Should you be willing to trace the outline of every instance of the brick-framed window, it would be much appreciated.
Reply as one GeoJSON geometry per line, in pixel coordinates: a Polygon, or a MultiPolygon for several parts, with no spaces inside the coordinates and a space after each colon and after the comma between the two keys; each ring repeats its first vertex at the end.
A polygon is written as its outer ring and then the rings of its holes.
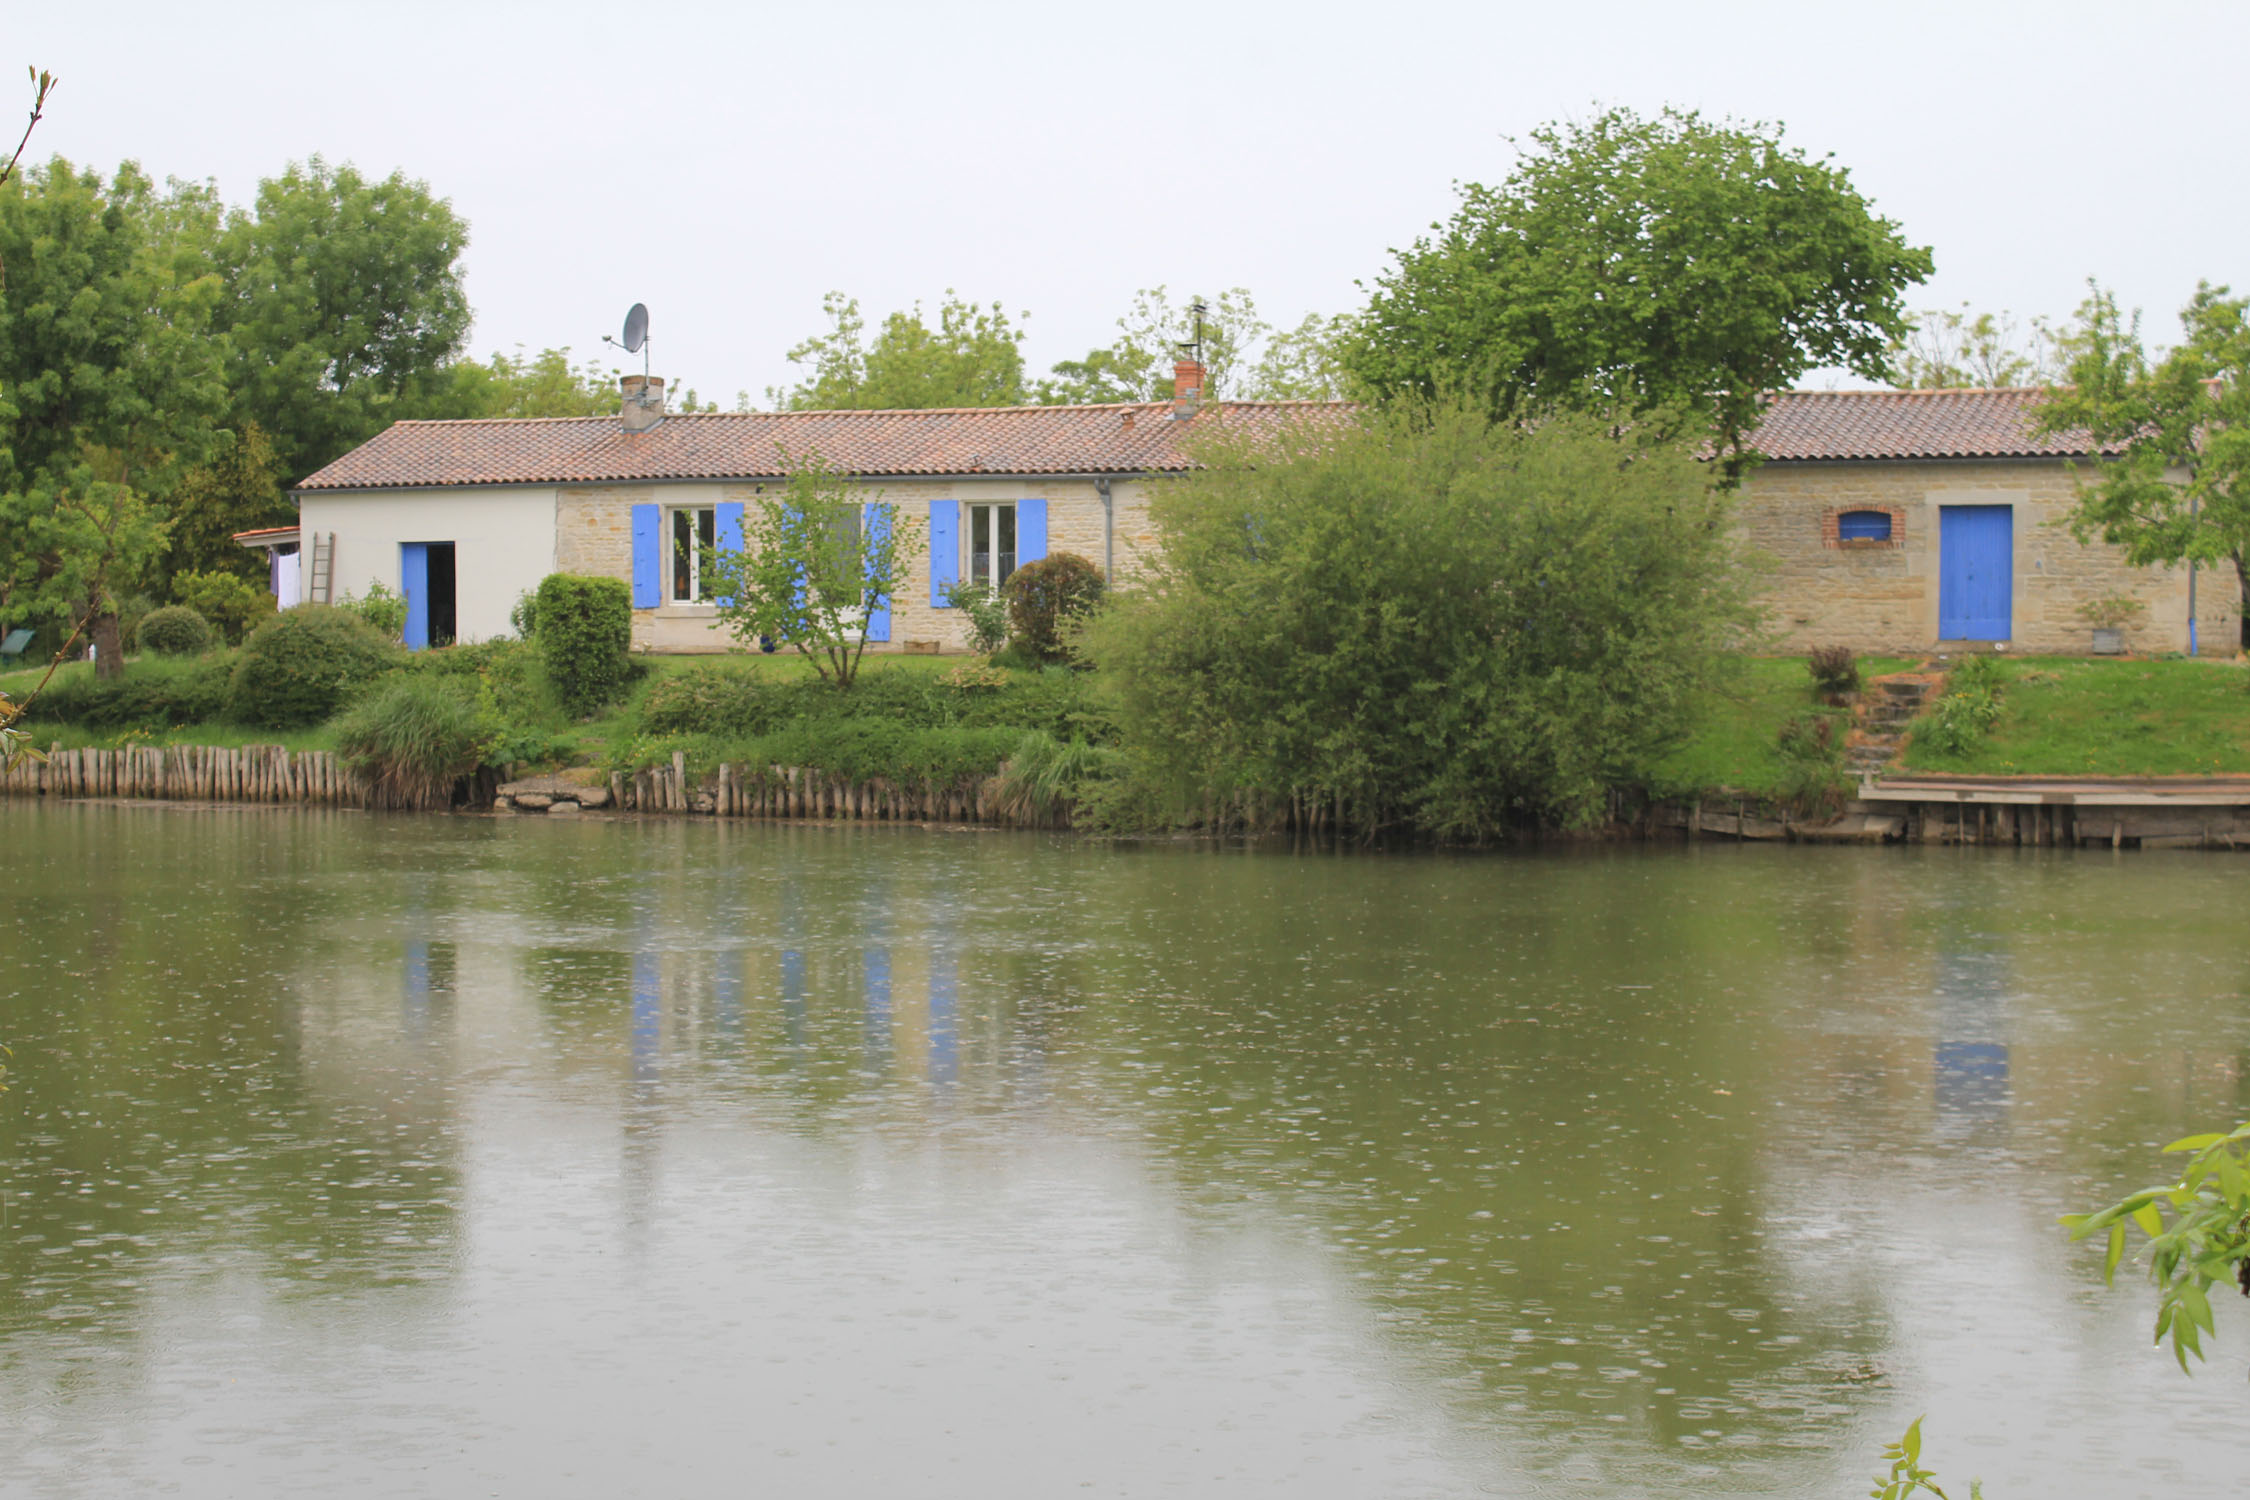
{"type": "Polygon", "coordinates": [[[1889,550],[1903,548],[1905,538],[1905,510],[1901,507],[1858,506],[1830,508],[1822,518],[1823,547],[1840,550],[1889,550]]]}

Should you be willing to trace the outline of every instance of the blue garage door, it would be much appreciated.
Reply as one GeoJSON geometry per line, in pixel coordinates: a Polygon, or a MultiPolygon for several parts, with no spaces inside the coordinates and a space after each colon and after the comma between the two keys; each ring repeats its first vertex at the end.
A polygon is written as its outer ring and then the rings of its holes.
{"type": "Polygon", "coordinates": [[[2009,640],[2012,634],[2012,506],[1945,506],[1940,508],[1940,570],[1939,637],[1944,640],[2009,640]]]}

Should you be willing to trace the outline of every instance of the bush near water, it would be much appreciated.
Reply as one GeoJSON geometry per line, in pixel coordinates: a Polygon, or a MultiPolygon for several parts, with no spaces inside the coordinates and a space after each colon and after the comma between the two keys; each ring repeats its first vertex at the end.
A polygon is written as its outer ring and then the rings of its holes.
{"type": "Polygon", "coordinates": [[[360,700],[335,721],[338,749],[346,765],[365,780],[371,806],[411,810],[448,807],[456,783],[482,765],[489,739],[475,698],[458,677],[425,674],[396,677],[360,700]]]}
{"type": "Polygon", "coordinates": [[[337,606],[306,604],[276,615],[252,632],[241,651],[232,682],[233,715],[245,724],[270,729],[293,729],[328,719],[403,655],[403,648],[387,641],[359,615],[337,606]]]}
{"type": "Polygon", "coordinates": [[[630,677],[631,595],[626,583],[616,579],[557,573],[542,580],[532,612],[548,675],[567,713],[582,717],[598,711],[621,695],[630,677]]]}

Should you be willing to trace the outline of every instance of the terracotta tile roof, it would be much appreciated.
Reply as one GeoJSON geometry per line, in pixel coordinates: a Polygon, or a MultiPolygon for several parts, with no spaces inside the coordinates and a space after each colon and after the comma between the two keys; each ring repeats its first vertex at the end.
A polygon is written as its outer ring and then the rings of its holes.
{"type": "Polygon", "coordinates": [[[1332,420],[1347,408],[1327,402],[1230,402],[1210,404],[1192,423],[1173,420],[1171,403],[969,409],[670,415],[649,432],[627,434],[616,417],[399,422],[295,486],[303,491],[445,486],[772,478],[782,474],[782,453],[818,452],[833,466],[859,476],[1117,474],[1182,471],[1191,466],[1180,444],[1188,429],[1208,430],[1214,418],[1265,434],[1305,420],[1332,420]]]}
{"type": "Polygon", "coordinates": [[[232,540],[248,546],[256,546],[268,541],[283,541],[296,538],[301,530],[298,524],[254,529],[232,534],[232,540]]]}
{"type": "MultiPolygon", "coordinates": [[[[837,468],[866,477],[1146,473],[1183,471],[1191,466],[1180,440],[1218,420],[1247,425],[1252,434],[1277,433],[1296,423],[1339,419],[1350,406],[1328,402],[1215,402],[1192,423],[1173,421],[1171,402],[1086,406],[672,415],[650,432],[626,434],[615,417],[400,422],[301,482],[299,491],[494,485],[774,478],[783,473],[782,453],[818,452],[837,468]]],[[[2036,440],[2028,419],[2044,392],[2036,389],[1786,392],[1774,393],[1754,442],[1775,461],[1894,460],[2076,456],[2090,451],[2082,433],[2036,440]]]]}
{"type": "Polygon", "coordinates": [[[2041,388],[1886,391],[1779,392],[1773,395],[1752,444],[1771,461],[1939,459],[2084,456],[2092,449],[2083,432],[2035,438],[2030,417],[2045,393],[2041,388]]]}

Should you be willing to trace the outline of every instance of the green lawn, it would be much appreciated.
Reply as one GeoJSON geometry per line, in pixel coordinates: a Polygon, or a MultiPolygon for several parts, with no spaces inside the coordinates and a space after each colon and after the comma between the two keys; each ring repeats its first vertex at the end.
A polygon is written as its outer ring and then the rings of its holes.
{"type": "MultiPolygon", "coordinates": [[[[666,677],[686,670],[716,666],[750,672],[776,682],[812,677],[816,672],[811,662],[795,651],[761,654],[638,655],[633,660],[644,667],[624,699],[594,719],[563,732],[579,763],[602,763],[612,751],[629,742],[637,730],[642,704],[655,685],[666,677]]],[[[890,672],[935,674],[948,671],[973,658],[928,656],[878,655],[870,653],[859,666],[862,679],[890,672]]]]}
{"type": "MultiPolygon", "coordinates": [[[[662,678],[695,667],[723,665],[781,682],[814,675],[812,664],[794,651],[768,655],[637,655],[634,661],[642,667],[625,699],[597,718],[563,731],[579,761],[600,762],[614,745],[633,735],[644,698],[662,678]]],[[[161,730],[125,730],[39,723],[28,726],[40,749],[58,744],[67,749],[91,747],[110,748],[125,744],[187,744],[235,747],[252,744],[281,744],[293,751],[335,749],[334,733],[324,725],[296,731],[257,729],[224,722],[205,723],[161,730]]],[[[863,677],[892,672],[941,673],[952,669],[968,658],[870,654],[860,666],[863,677]]],[[[0,691],[19,698],[36,686],[47,669],[44,664],[0,675],[0,691]]],[[[127,673],[168,675],[189,668],[187,661],[128,656],[127,673]]],[[[55,674],[51,688],[92,675],[92,663],[66,662],[55,674]]]]}
{"type": "Polygon", "coordinates": [[[2203,659],[2027,658],[2009,663],[2000,718],[1989,735],[1965,754],[1943,755],[1911,743],[1904,761],[1910,770],[1990,775],[2176,775],[2250,772],[2250,672],[2238,661],[2203,659]]]}
{"type": "MultiPolygon", "coordinates": [[[[1768,796],[1780,790],[1783,767],[1776,750],[1781,729],[1787,721],[1817,712],[1843,713],[1825,709],[1816,698],[1804,657],[1750,657],[1739,662],[1731,683],[1709,700],[1704,718],[1688,739],[1661,760],[1650,775],[1651,789],[1666,797],[1722,788],[1768,796]]],[[[1917,663],[1907,658],[1869,658],[1860,659],[1863,679],[1909,669],[1917,663]]]]}
{"type": "MultiPolygon", "coordinates": [[[[1905,765],[1911,770],[2003,775],[2158,775],[2250,773],[2250,669],[2232,660],[2029,658],[2009,661],[2001,718],[1985,741],[1964,755],[1946,756],[1910,746],[1905,765]]],[[[1802,656],[1742,659],[1689,738],[1663,758],[1649,777],[1651,790],[1667,796],[1724,788],[1760,796],[1780,791],[1785,769],[1775,749],[1784,723],[1821,711],[1802,656]]],[[[664,676],[719,663],[780,681],[811,675],[811,665],[793,652],[769,656],[648,656],[626,700],[598,718],[565,731],[574,759],[599,764],[636,732],[642,700],[664,676]]],[[[323,726],[288,734],[210,723],[151,733],[34,725],[36,743],[76,747],[125,743],[284,744],[293,750],[334,749],[333,734],[323,726]]],[[[969,657],[868,656],[861,670],[868,675],[948,672],[969,657]]],[[[43,666],[0,675],[0,690],[19,694],[37,682],[43,666]]],[[[1869,678],[1916,666],[1906,658],[1864,658],[1860,669],[1869,678]]],[[[89,664],[71,663],[57,674],[57,682],[91,672],[89,664]]],[[[146,669],[164,673],[181,667],[151,661],[146,669]]]]}

